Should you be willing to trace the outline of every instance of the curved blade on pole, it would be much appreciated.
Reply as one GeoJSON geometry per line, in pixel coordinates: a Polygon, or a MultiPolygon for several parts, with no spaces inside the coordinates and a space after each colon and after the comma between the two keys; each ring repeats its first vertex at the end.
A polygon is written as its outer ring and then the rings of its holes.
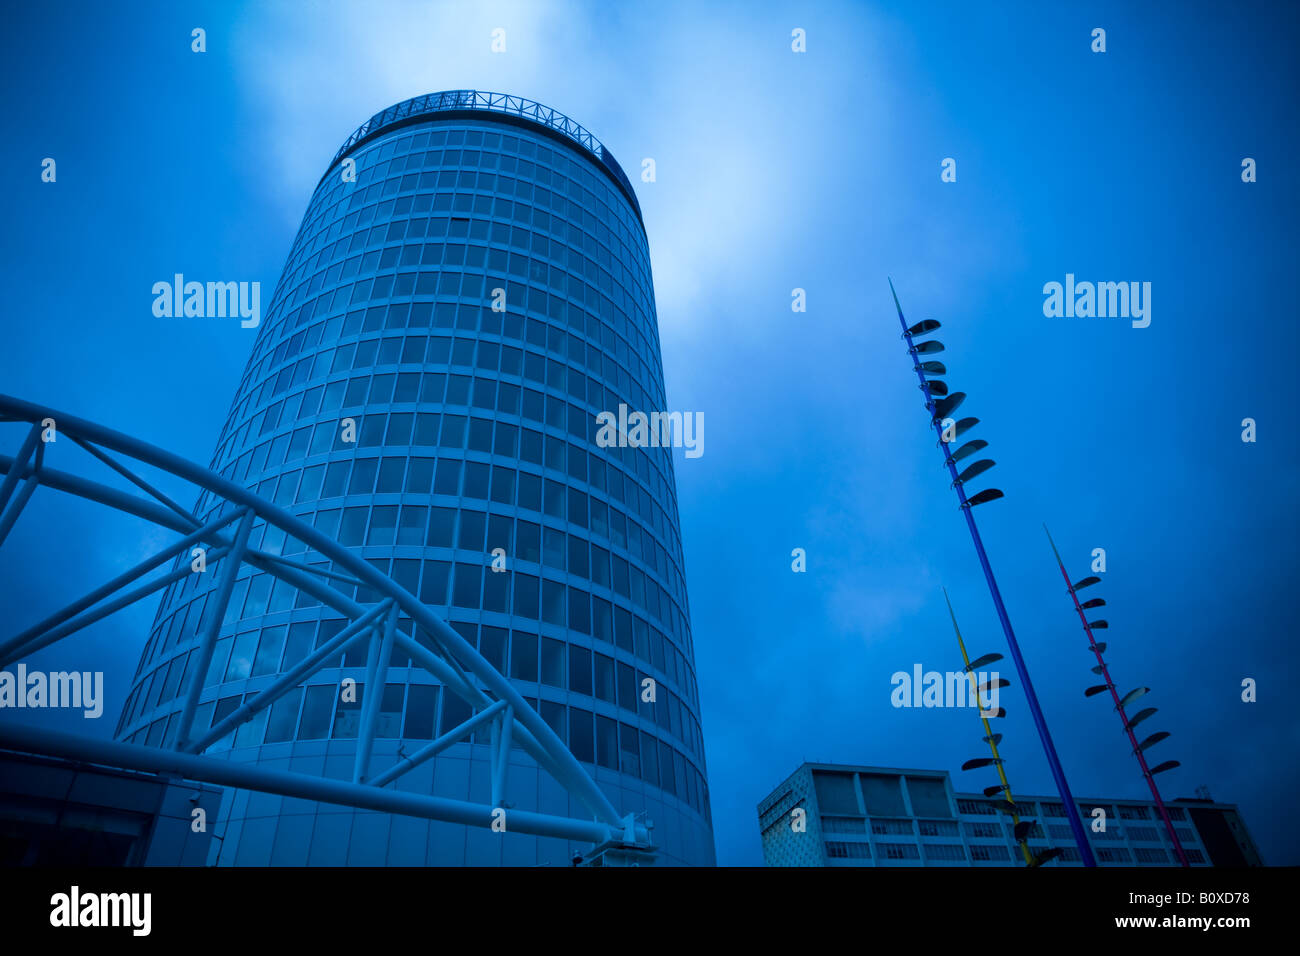
{"type": "Polygon", "coordinates": [[[1139,687],[1129,692],[1119,701],[1118,708],[1122,709],[1126,707],[1132,702],[1149,693],[1150,688],[1146,687],[1139,687]]]}
{"type": "Polygon", "coordinates": [[[954,452],[946,459],[945,464],[952,464],[962,460],[988,446],[988,442],[980,439],[976,439],[964,444],[954,452]]]}
{"type": "Polygon", "coordinates": [[[1157,708],[1153,707],[1149,707],[1140,711],[1128,720],[1126,724],[1126,729],[1131,730],[1143,721],[1152,716],[1157,712],[1157,708]]]}
{"type": "Polygon", "coordinates": [[[1138,752],[1144,752],[1152,746],[1168,738],[1171,733],[1164,731],[1159,731],[1146,738],[1137,748],[1138,752]]]}
{"type": "Polygon", "coordinates": [[[972,464],[958,475],[956,483],[964,484],[994,467],[995,463],[992,459],[982,459],[972,464]]]}
{"type": "Polygon", "coordinates": [[[985,489],[970,497],[962,507],[966,509],[1004,497],[1003,491],[995,488],[985,489]]]}
{"type": "Polygon", "coordinates": [[[968,672],[975,671],[984,666],[1002,659],[1003,655],[996,653],[990,653],[981,656],[974,661],[967,664],[964,671],[968,672]]]}

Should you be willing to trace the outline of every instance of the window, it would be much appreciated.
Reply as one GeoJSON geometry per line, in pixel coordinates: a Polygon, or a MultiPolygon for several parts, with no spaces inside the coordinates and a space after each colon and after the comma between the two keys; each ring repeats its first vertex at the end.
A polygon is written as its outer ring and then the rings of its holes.
{"type": "Polygon", "coordinates": [[[371,545],[390,545],[394,543],[396,530],[398,507],[394,505],[373,507],[369,533],[365,543],[371,545]]]}
{"type": "Polygon", "coordinates": [[[881,819],[871,820],[871,830],[873,834],[886,835],[912,835],[913,831],[911,820],[901,819],[897,820],[881,819]]]}
{"type": "MultiPolygon", "coordinates": [[[[245,679],[250,675],[259,632],[255,631],[249,631],[238,635],[235,639],[229,662],[224,678],[226,682],[245,679]]],[[[262,575],[261,580],[269,580],[269,576],[262,575]]]]}
{"type": "Polygon", "coordinates": [[[642,778],[653,785],[659,786],[658,761],[658,743],[654,737],[643,731],[640,733],[641,743],[641,756],[642,778]]]}
{"type": "Polygon", "coordinates": [[[328,734],[332,715],[333,703],[336,691],[335,685],[314,685],[306,688],[305,701],[299,739],[324,739],[328,734]]]}
{"type": "Polygon", "coordinates": [[[565,626],[565,596],[566,590],[563,584],[545,578],[542,582],[542,619],[544,623],[565,626]]]}
{"type": "Polygon", "coordinates": [[[590,696],[592,692],[592,651],[576,645],[569,645],[569,687],[572,692],[590,696]]]}
{"type": "Polygon", "coordinates": [[[596,715],[596,760],[599,765],[613,769],[618,769],[617,739],[617,725],[615,721],[600,715],[596,715]]]}
{"type": "Polygon", "coordinates": [[[602,700],[612,703],[616,703],[615,674],[614,660],[602,654],[596,653],[594,657],[595,663],[595,696],[602,700]]]}
{"type": "Polygon", "coordinates": [[[429,740],[434,736],[439,688],[435,686],[416,684],[411,684],[408,689],[405,718],[402,736],[409,739],[429,740]]]}
{"type": "Polygon", "coordinates": [[[825,845],[827,856],[833,859],[870,859],[870,845],[866,843],[848,842],[827,842],[825,845]]]}
{"type": "Polygon", "coordinates": [[[594,759],[594,741],[592,720],[593,716],[590,712],[576,708],[570,708],[570,734],[569,745],[575,757],[580,761],[591,763],[594,759]]]}
{"type": "Polygon", "coordinates": [[[265,628],[262,632],[261,639],[253,665],[251,675],[256,677],[272,674],[277,672],[288,628],[282,624],[281,626],[265,628]]]}
{"type": "Polygon", "coordinates": [[[512,648],[510,674],[514,678],[535,682],[538,678],[538,639],[536,635],[517,632],[512,632],[512,648]]]}
{"type": "Polygon", "coordinates": [[[457,546],[461,550],[482,551],[486,526],[486,515],[482,512],[470,510],[462,510],[460,517],[460,525],[457,546]]]}
{"type": "Polygon", "coordinates": [[[502,673],[506,672],[507,639],[508,635],[504,628],[489,626],[484,626],[481,631],[479,642],[479,649],[484,658],[498,671],[502,673]]]}
{"type": "Polygon", "coordinates": [[[919,851],[917,846],[910,844],[882,843],[877,846],[881,858],[895,860],[910,859],[919,859],[919,851]]]}
{"type": "Polygon", "coordinates": [[[339,531],[339,543],[345,546],[352,547],[360,546],[363,542],[366,525],[367,507],[350,507],[344,509],[342,522],[339,531]]]}
{"type": "Polygon", "coordinates": [[[489,484],[490,469],[487,464],[477,462],[467,461],[465,465],[465,474],[464,497],[482,500],[488,500],[489,484]]]}
{"type": "Polygon", "coordinates": [[[1163,849],[1153,848],[1135,848],[1135,853],[1137,862],[1142,863],[1169,863],[1169,858],[1167,852],[1163,849]]]}
{"type": "Polygon", "coordinates": [[[370,688],[358,683],[351,688],[354,692],[345,696],[341,693],[337,705],[332,734],[333,739],[355,739],[358,734],[362,711],[364,695],[370,688]]]}
{"type": "Polygon", "coordinates": [[[447,594],[451,563],[443,561],[425,561],[423,565],[420,590],[420,597],[424,603],[435,605],[445,605],[447,601],[447,594]]]}
{"type": "Polygon", "coordinates": [[[457,607],[472,609],[478,608],[481,589],[483,569],[481,565],[474,565],[456,561],[454,580],[453,605],[457,607]]]}
{"type": "Polygon", "coordinates": [[[1007,849],[1004,845],[974,845],[970,847],[972,861],[1005,861],[1011,858],[1007,849]]]}
{"type": "Polygon", "coordinates": [[[636,729],[626,724],[620,723],[618,727],[619,731],[619,768],[621,772],[636,776],[640,775],[640,759],[638,739],[638,733],[636,729]]]}
{"type": "Polygon", "coordinates": [[[958,834],[958,824],[953,821],[932,821],[925,820],[918,821],[919,831],[922,836],[954,836],[958,834]]]}
{"type": "Polygon", "coordinates": [[[376,736],[387,738],[399,738],[401,734],[402,717],[404,698],[406,687],[402,684],[385,684],[382,689],[382,696],[378,715],[374,731],[376,736]]]}
{"type": "Polygon", "coordinates": [[[428,508],[422,506],[406,505],[402,507],[400,524],[397,535],[397,545],[420,545],[424,539],[428,508]]]}
{"type": "Polygon", "coordinates": [[[277,699],[271,706],[264,742],[268,744],[289,741],[293,739],[303,695],[303,688],[295,688],[277,699]]]}
{"type": "Polygon", "coordinates": [[[517,543],[518,557],[522,560],[534,562],[540,562],[541,553],[540,546],[540,528],[537,524],[520,520],[517,526],[517,543]]]}
{"type": "Polygon", "coordinates": [[[550,686],[561,688],[565,686],[564,678],[565,670],[565,650],[566,646],[563,642],[549,638],[542,638],[541,643],[541,682],[550,686]]]}

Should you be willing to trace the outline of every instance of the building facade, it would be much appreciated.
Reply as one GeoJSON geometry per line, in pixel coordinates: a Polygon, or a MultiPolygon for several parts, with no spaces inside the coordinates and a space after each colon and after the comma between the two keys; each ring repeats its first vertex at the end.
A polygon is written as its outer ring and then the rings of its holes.
{"type": "Polygon", "coordinates": [[[213,832],[207,821],[216,819],[224,794],[224,789],[207,784],[180,781],[170,776],[121,770],[74,761],[20,753],[0,752],[0,867],[27,866],[202,866],[208,858],[213,832]]]}
{"type": "MultiPolygon", "coordinates": [[[[344,143],[315,189],[230,409],[211,466],[349,547],[441,615],[534,705],[619,808],[650,820],[661,864],[713,865],[714,852],[673,466],[665,447],[598,447],[596,415],[619,407],[665,409],[665,395],[647,239],[634,190],[612,155],[574,121],[526,99],[456,90],[406,101],[375,116],[344,143]]],[[[567,865],[582,846],[235,790],[224,803],[217,861],[222,864],[567,865]]],[[[343,627],[343,620],[311,599],[244,566],[204,681],[195,728],[209,728],[343,627]]],[[[334,777],[351,772],[361,701],[341,700],[342,680],[364,681],[365,649],[349,653],[216,746],[233,759],[334,777]]],[[[119,739],[167,745],[185,695],[188,663],[204,618],[205,585],[194,575],[166,592],[118,728],[119,739]]],[[[374,772],[469,717],[468,707],[426,673],[395,657],[383,688],[374,772]]],[[[485,733],[397,779],[396,787],[486,803],[489,776],[485,733]]],[[[584,817],[583,807],[526,758],[513,756],[507,798],[515,808],[584,817]]],[[[288,555],[303,547],[256,526],[251,545],[288,555]]],[[[201,500],[195,515],[207,521],[218,502],[201,500]]]]}
{"type": "MultiPolygon", "coordinates": [[[[984,794],[955,792],[947,771],[921,770],[805,763],[760,802],[758,812],[765,863],[769,866],[1024,866],[1009,818],[984,794]]],[[[1177,859],[1152,800],[1075,798],[1099,866],[1178,866],[1177,859]],[[1104,811],[1105,830],[1096,829],[1097,809],[1104,811]]],[[[1207,801],[1180,801],[1166,806],[1192,866],[1263,865],[1235,806],[1207,801]],[[1220,829],[1234,836],[1225,839],[1220,829]]],[[[1031,851],[1059,846],[1063,854],[1044,866],[1082,866],[1060,797],[1016,795],[1022,819],[1035,821],[1028,840],[1031,851]]]]}

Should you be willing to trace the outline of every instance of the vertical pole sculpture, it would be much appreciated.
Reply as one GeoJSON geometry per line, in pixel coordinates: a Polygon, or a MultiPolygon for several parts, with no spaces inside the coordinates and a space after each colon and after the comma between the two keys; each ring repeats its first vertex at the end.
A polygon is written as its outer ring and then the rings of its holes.
{"type": "MultiPolygon", "coordinates": [[[[1014,807],[1016,804],[1005,773],[993,730],[985,714],[985,706],[978,689],[978,680],[971,668],[971,662],[958,626],[952,606],[945,589],[944,594],[969,680],[974,693],[981,720],[999,777],[1006,800],[1014,807]]],[[[1018,840],[1026,864],[1030,866],[1034,865],[1034,859],[1027,845],[1027,840],[1018,840]]],[[[1020,822],[1018,811],[1012,813],[1013,826],[1017,826],[1020,822]]]]}
{"type": "Polygon", "coordinates": [[[1118,694],[1116,685],[1111,678],[1106,664],[1057,548],[1045,524],[1043,525],[1074,606],[1088,638],[1090,648],[1096,656],[1101,675],[1113,698],[1115,706],[1156,804],[1181,866],[1186,867],[1190,865],[1154,779],[1126,715],[1124,706],[1118,694]]]}
{"type": "MultiPolygon", "coordinates": [[[[1015,665],[1058,792],[1061,798],[1084,866],[1096,866],[1095,859],[1082,824],[1078,808],[1072,796],[1024,661],[973,515],[973,509],[968,501],[955,463],[945,453],[945,458],[981,566],[1015,665]]],[[[928,406],[933,407],[934,401],[925,374],[916,358],[915,347],[891,280],[890,286],[905,339],[928,406]]],[[[942,421],[934,421],[941,449],[945,446],[942,421]]]]}

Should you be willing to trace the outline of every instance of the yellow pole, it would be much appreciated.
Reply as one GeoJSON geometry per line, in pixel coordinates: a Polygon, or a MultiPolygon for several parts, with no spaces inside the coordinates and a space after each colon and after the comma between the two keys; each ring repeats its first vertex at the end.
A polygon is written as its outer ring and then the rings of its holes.
{"type": "MultiPolygon", "coordinates": [[[[970,669],[970,660],[957,624],[953,610],[945,588],[943,590],[968,676],[977,704],[987,741],[990,747],[1007,802],[1014,806],[1016,805],[1002,764],[989,720],[984,715],[985,707],[980,695],[976,676],[970,669]]],[[[1019,843],[1027,866],[1034,866],[1034,858],[1027,845],[1027,841],[1022,839],[1019,843]]],[[[1012,815],[1013,825],[1019,825],[1019,815],[1013,811],[1012,815]]]]}

